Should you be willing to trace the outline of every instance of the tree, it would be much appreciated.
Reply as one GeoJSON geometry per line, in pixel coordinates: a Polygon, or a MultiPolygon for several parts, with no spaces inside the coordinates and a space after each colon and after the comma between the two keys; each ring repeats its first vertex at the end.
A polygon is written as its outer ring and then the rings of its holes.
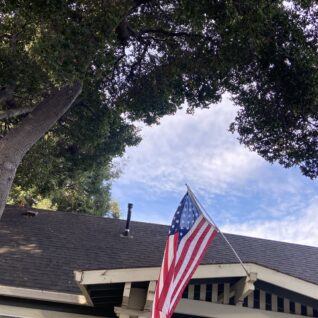
{"type": "Polygon", "coordinates": [[[113,199],[110,203],[109,212],[113,217],[114,218],[119,218],[120,216],[120,209],[119,205],[117,201],[113,201],[113,199]]]}
{"type": "MultiPolygon", "coordinates": [[[[242,142],[269,160],[277,160],[286,165],[300,165],[306,175],[313,177],[317,175],[316,141],[315,128],[317,124],[316,110],[317,106],[317,7],[314,1],[234,1],[189,0],[159,1],[140,0],[130,1],[68,1],[64,0],[40,2],[34,1],[17,0],[3,3],[0,24],[0,42],[1,70],[0,75],[2,118],[6,132],[0,141],[0,209],[1,213],[17,168],[26,153],[71,106],[80,94],[90,87],[92,94],[100,96],[100,107],[115,111],[126,120],[142,120],[149,124],[157,122],[163,115],[174,114],[184,101],[188,102],[190,112],[197,108],[203,108],[219,101],[225,91],[230,92],[241,110],[232,128],[240,133],[242,142]],[[299,139],[291,141],[287,138],[290,131],[303,136],[299,139]]],[[[86,120],[83,114],[81,122],[86,120]]]]}
{"type": "MultiPolygon", "coordinates": [[[[10,203],[36,207],[43,205],[43,199],[49,208],[53,207],[58,210],[73,211],[98,215],[104,215],[110,208],[110,181],[118,175],[116,168],[112,166],[111,159],[124,153],[125,146],[135,146],[139,141],[136,128],[131,123],[126,123],[117,111],[104,107],[100,107],[101,103],[99,96],[91,93],[88,86],[70,111],[57,122],[45,137],[40,139],[24,158],[17,171],[10,196],[10,203]]],[[[110,214],[118,216],[118,209],[110,214]]]]}
{"type": "Polygon", "coordinates": [[[231,126],[232,131],[238,130],[239,140],[250,149],[258,153],[267,160],[271,162],[277,161],[285,167],[299,166],[303,174],[313,179],[317,177],[318,173],[318,77],[317,69],[318,63],[317,49],[318,45],[318,5],[311,6],[311,1],[301,1],[294,3],[284,15],[280,16],[275,13],[271,22],[271,27],[265,31],[263,36],[268,38],[268,43],[259,45],[258,54],[248,70],[238,78],[233,88],[235,102],[241,106],[235,121],[231,126]]]}

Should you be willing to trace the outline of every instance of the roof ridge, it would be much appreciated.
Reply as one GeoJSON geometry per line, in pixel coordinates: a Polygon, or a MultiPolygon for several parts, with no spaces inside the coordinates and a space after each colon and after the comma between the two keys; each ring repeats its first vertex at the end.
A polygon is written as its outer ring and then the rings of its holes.
{"type": "Polygon", "coordinates": [[[298,246],[307,247],[318,249],[318,246],[315,246],[303,244],[291,242],[277,240],[265,238],[263,238],[252,236],[239,234],[231,233],[223,233],[223,234],[227,235],[240,237],[253,239],[258,240],[273,242],[286,244],[290,245],[294,245],[298,246]]]}
{"type": "MultiPolygon", "coordinates": [[[[86,214],[82,212],[70,211],[50,210],[33,208],[31,207],[23,207],[16,205],[6,205],[6,208],[12,209],[27,210],[35,211],[41,213],[45,213],[49,214],[54,213],[59,213],[69,215],[74,215],[82,217],[97,218],[103,220],[107,222],[111,220],[115,221],[124,222],[127,220],[123,218],[114,218],[96,215],[90,214],[86,214]]],[[[257,240],[267,241],[277,243],[290,245],[318,249],[318,247],[316,246],[309,245],[291,242],[276,240],[266,238],[262,238],[253,236],[239,234],[231,233],[222,233],[228,236],[233,236],[252,239],[257,240]]],[[[132,224],[136,223],[140,224],[160,226],[161,227],[169,227],[169,224],[160,224],[156,223],[137,220],[131,220],[132,224]]]]}

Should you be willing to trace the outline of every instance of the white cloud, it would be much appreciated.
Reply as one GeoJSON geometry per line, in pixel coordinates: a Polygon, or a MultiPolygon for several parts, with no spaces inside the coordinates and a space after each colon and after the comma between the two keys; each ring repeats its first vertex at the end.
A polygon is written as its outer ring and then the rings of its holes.
{"type": "Polygon", "coordinates": [[[298,169],[285,169],[277,164],[271,165],[254,153],[241,146],[234,135],[226,131],[236,115],[236,109],[226,97],[221,104],[212,106],[210,110],[197,110],[193,116],[180,111],[173,116],[163,118],[160,125],[151,127],[143,126],[143,139],[139,146],[128,150],[124,159],[119,162],[124,163],[122,176],[112,185],[116,197],[123,204],[129,199],[136,203],[135,219],[168,224],[175,209],[172,203],[181,198],[185,190],[185,182],[190,185],[214,219],[227,232],[306,244],[318,245],[318,232],[313,225],[318,224],[318,195],[315,199],[318,188],[318,184],[301,175],[298,169]]]}
{"type": "Polygon", "coordinates": [[[256,220],[248,222],[231,224],[226,224],[222,226],[222,231],[230,233],[275,240],[291,242],[301,244],[316,246],[318,247],[318,233],[317,229],[318,219],[318,195],[311,200],[306,208],[300,214],[287,216],[283,219],[278,220],[258,221],[256,220]]]}
{"type": "Polygon", "coordinates": [[[149,192],[156,193],[164,191],[181,193],[185,183],[192,185],[203,195],[225,193],[231,184],[238,184],[249,179],[252,174],[262,165],[263,161],[256,154],[249,151],[238,143],[235,136],[227,132],[229,125],[235,117],[236,109],[226,97],[221,104],[213,106],[208,110],[197,110],[194,115],[187,115],[183,109],[173,116],[164,118],[159,126],[143,127],[143,140],[139,146],[128,150],[124,160],[125,164],[119,183],[124,184],[134,183],[147,188],[149,192]]]}

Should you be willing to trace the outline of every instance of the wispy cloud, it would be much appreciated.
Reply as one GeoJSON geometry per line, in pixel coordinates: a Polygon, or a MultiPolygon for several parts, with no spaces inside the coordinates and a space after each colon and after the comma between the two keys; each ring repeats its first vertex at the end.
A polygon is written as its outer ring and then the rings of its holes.
{"type": "Polygon", "coordinates": [[[226,98],[220,105],[213,106],[210,110],[197,111],[194,115],[189,115],[182,111],[173,116],[164,118],[159,126],[143,127],[143,140],[139,146],[128,150],[124,160],[125,164],[124,172],[119,182],[125,184],[133,182],[146,187],[150,191],[157,193],[162,191],[179,193],[183,189],[185,183],[199,185],[199,191],[203,194],[224,193],[232,183],[239,183],[249,178],[253,171],[262,164],[262,160],[255,154],[250,152],[239,144],[235,136],[226,131],[234,118],[236,109],[226,98]]]}
{"type": "Polygon", "coordinates": [[[307,207],[299,215],[291,215],[283,219],[277,220],[260,221],[255,220],[248,222],[232,224],[224,224],[221,229],[226,232],[231,233],[275,240],[291,242],[314,246],[318,246],[318,234],[317,230],[318,218],[318,196],[315,196],[309,203],[307,207]]]}
{"type": "Polygon", "coordinates": [[[205,207],[219,226],[223,226],[226,231],[275,239],[311,244],[317,244],[317,234],[312,224],[317,223],[318,219],[314,212],[318,207],[318,198],[314,199],[318,191],[318,184],[301,175],[298,169],[285,169],[278,165],[272,165],[240,145],[235,136],[228,132],[229,125],[235,117],[236,109],[226,97],[221,104],[213,106],[208,110],[197,110],[194,115],[189,115],[182,111],[173,116],[164,118],[159,126],[148,127],[144,126],[142,131],[143,139],[139,146],[128,150],[124,159],[120,160],[123,171],[122,175],[114,184],[113,189],[114,197],[121,202],[122,210],[126,209],[123,202],[132,201],[137,203],[133,219],[169,224],[176,207],[185,191],[185,183],[189,183],[205,207]],[[296,223],[300,226],[296,232],[296,223]]]}

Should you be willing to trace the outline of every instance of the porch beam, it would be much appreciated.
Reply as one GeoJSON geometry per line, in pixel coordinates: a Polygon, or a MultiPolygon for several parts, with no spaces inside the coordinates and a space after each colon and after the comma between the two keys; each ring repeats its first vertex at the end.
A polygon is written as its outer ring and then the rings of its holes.
{"type": "Polygon", "coordinates": [[[257,273],[252,272],[249,277],[245,277],[241,279],[231,287],[231,292],[234,292],[234,301],[235,305],[242,305],[244,301],[244,299],[250,295],[255,289],[254,283],[257,279],[257,273]]]}

